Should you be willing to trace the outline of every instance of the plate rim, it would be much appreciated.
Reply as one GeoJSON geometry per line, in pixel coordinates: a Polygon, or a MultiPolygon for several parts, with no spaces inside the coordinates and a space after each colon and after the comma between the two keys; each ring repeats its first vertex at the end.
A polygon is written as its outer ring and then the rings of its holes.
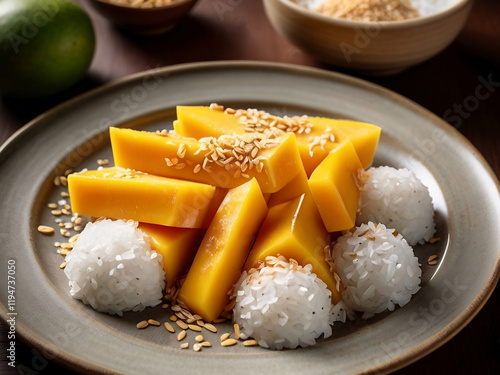
{"type": "MultiPolygon", "coordinates": [[[[486,173],[499,191],[500,184],[491,167],[471,142],[456,129],[434,114],[418,104],[403,96],[379,85],[341,73],[324,70],[319,68],[282,63],[251,61],[244,60],[234,61],[225,61],[185,63],[138,72],[100,86],[78,95],[51,108],[21,127],[0,146],[0,156],[4,155],[10,147],[14,147],[16,141],[25,136],[32,130],[37,128],[37,124],[43,119],[73,106],[84,100],[88,100],[115,88],[152,74],[164,74],[170,72],[183,73],[195,70],[206,69],[220,69],[227,67],[253,70],[259,68],[279,70],[289,73],[293,72],[303,75],[319,75],[382,94],[413,111],[430,118],[448,131],[454,132],[453,136],[477,158],[486,173]]],[[[442,328],[439,335],[435,335],[400,356],[368,369],[369,372],[381,371],[393,371],[406,366],[425,356],[453,338],[460,331],[474,318],[491,296],[498,283],[500,275],[500,254],[494,268],[494,272],[490,274],[488,279],[481,289],[481,293],[476,296],[471,304],[452,321],[442,328]]],[[[77,371],[93,371],[101,373],[114,373],[108,369],[76,357],[64,350],[60,350],[45,339],[24,328],[22,322],[18,327],[19,338],[38,351],[51,346],[57,352],[54,361],[77,371]]],[[[7,311],[4,305],[0,302],[0,318],[5,325],[7,318],[7,311]]]]}

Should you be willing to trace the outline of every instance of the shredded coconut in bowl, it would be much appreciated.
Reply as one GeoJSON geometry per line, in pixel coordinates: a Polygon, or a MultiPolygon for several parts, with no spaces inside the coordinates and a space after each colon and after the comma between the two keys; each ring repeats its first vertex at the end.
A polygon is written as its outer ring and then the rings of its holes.
{"type": "Polygon", "coordinates": [[[165,281],[162,256],[152,249],[145,234],[137,228],[137,222],[129,221],[104,219],[93,223],[88,223],[81,233],[72,250],[66,257],[66,265],[64,272],[69,279],[70,293],[73,297],[91,305],[95,310],[121,316],[124,311],[141,311],[147,307],[152,307],[161,303],[165,281]]]}
{"type": "Polygon", "coordinates": [[[240,337],[244,339],[252,337],[263,347],[273,349],[304,347],[314,345],[320,336],[326,338],[332,335],[331,326],[335,320],[345,321],[347,310],[342,308],[343,304],[332,306],[331,293],[323,282],[313,273],[311,265],[301,266],[292,260],[288,261],[283,257],[268,257],[258,268],[252,268],[248,272],[244,271],[236,285],[232,298],[236,298],[236,303],[234,309],[234,321],[239,324],[241,331],[240,337]]]}
{"type": "Polygon", "coordinates": [[[372,22],[389,21],[395,21],[426,16],[440,12],[453,4],[457,0],[294,0],[295,3],[307,9],[313,10],[328,16],[358,21],[372,22]]]}

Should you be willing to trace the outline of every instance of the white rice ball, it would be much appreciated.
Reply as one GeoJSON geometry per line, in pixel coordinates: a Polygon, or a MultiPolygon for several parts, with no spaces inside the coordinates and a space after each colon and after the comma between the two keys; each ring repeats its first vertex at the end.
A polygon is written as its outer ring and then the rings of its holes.
{"type": "Polygon", "coordinates": [[[356,311],[364,312],[363,318],[367,318],[387,310],[393,311],[396,305],[404,306],[420,288],[421,269],[418,260],[414,255],[413,249],[401,235],[381,224],[370,222],[357,227],[354,232],[346,231],[335,243],[332,254],[338,274],[345,288],[342,292],[343,299],[347,306],[356,311]]]}
{"type": "Polygon", "coordinates": [[[95,310],[112,314],[123,315],[123,311],[141,311],[146,307],[155,306],[161,302],[165,285],[165,274],[163,268],[162,256],[155,251],[151,249],[147,236],[137,228],[137,222],[105,219],[94,223],[88,223],[85,228],[80,234],[72,250],[66,257],[66,265],[64,272],[69,280],[70,292],[73,297],[91,305],[95,310]]]}
{"type": "Polygon", "coordinates": [[[416,176],[413,172],[405,168],[397,169],[387,166],[373,167],[361,172],[358,177],[360,191],[359,208],[356,220],[358,226],[369,221],[384,224],[388,227],[396,229],[407,241],[412,246],[429,241],[435,233],[434,212],[432,199],[427,188],[416,176]]]}
{"type": "Polygon", "coordinates": [[[337,309],[336,315],[332,314],[331,292],[327,289],[326,284],[313,273],[311,265],[301,266],[292,260],[288,262],[284,257],[268,257],[259,267],[244,271],[236,285],[232,297],[237,299],[234,309],[234,321],[239,324],[241,331],[240,337],[244,339],[251,337],[255,339],[261,347],[275,349],[305,347],[316,344],[316,339],[322,335],[326,338],[331,336],[334,318],[345,320],[345,314],[337,309]]]}

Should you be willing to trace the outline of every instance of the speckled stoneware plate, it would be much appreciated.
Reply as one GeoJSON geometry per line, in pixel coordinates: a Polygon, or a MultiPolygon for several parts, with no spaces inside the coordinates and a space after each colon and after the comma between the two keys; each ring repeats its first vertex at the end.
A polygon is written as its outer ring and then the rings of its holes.
{"type": "MultiPolygon", "coordinates": [[[[15,305],[17,334],[47,357],[83,372],[142,374],[193,373],[215,374],[244,372],[248,374],[274,373],[278,374],[363,373],[395,370],[427,354],[452,337],[472,319],[489,297],[498,281],[500,212],[498,181],[479,153],[454,129],[429,112],[400,96],[372,84],[339,74],[304,67],[244,62],[221,62],[183,65],[141,73],[90,92],[55,108],[24,127],[1,148],[0,153],[1,198],[0,227],[2,275],[6,275],[8,262],[16,264],[16,296],[15,305]],[[58,199],[62,188],[53,186],[53,178],[68,169],[95,168],[97,159],[112,158],[107,135],[109,125],[153,129],[170,128],[175,115],[175,105],[207,105],[212,102],[234,107],[256,107],[280,115],[321,115],[366,121],[381,125],[383,132],[374,163],[413,169],[429,188],[434,201],[440,241],[436,244],[415,247],[423,268],[422,288],[405,307],[365,322],[358,321],[334,325],[334,336],[306,349],[273,351],[257,347],[220,347],[219,335],[231,328],[221,324],[217,336],[205,331],[205,337],[215,345],[200,352],[180,349],[176,337],[161,327],[136,328],[136,323],[145,318],[167,321],[169,313],[159,307],[119,317],[98,313],[70,296],[66,278],[59,266],[64,259],[55,250],[53,242],[64,239],[59,234],[49,237],[38,234],[38,224],[55,224],[47,203],[58,199]],[[439,254],[440,264],[432,267],[425,265],[430,254],[439,254]]],[[[4,322],[8,317],[8,288],[0,288],[1,317],[4,322]]],[[[195,335],[190,333],[188,340],[192,347],[195,335]]]]}

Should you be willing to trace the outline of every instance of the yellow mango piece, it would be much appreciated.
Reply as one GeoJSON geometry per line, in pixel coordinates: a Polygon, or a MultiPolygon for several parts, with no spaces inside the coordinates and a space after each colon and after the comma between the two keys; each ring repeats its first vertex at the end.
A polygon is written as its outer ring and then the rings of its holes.
{"type": "Polygon", "coordinates": [[[291,181],[287,185],[277,192],[272,194],[268,200],[268,207],[274,206],[288,201],[298,197],[304,194],[310,194],[310,191],[308,183],[308,178],[305,171],[302,166],[298,175],[291,181]]]}
{"type": "Polygon", "coordinates": [[[174,285],[175,281],[187,272],[195,256],[200,243],[204,234],[204,230],[195,228],[177,228],[160,225],[143,223],[139,223],[139,228],[149,236],[151,248],[159,253],[163,256],[163,261],[166,278],[166,288],[167,290],[174,285]]]}
{"type": "Polygon", "coordinates": [[[263,134],[245,134],[245,139],[241,138],[236,139],[228,136],[224,140],[232,144],[237,141],[248,146],[245,153],[233,151],[233,147],[229,146],[224,151],[226,156],[222,157],[215,149],[220,151],[218,147],[204,143],[192,138],[163,135],[151,132],[116,128],[110,127],[111,143],[115,165],[126,168],[138,170],[157,175],[209,184],[223,188],[233,188],[249,181],[252,177],[256,179],[264,193],[272,193],[280,189],[297,175],[301,161],[294,134],[285,134],[267,141],[268,146],[260,149],[252,143],[255,137],[262,138],[263,134]]]}
{"type": "MultiPolygon", "coordinates": [[[[305,171],[308,177],[331,150],[347,139],[351,140],[364,168],[371,165],[380,136],[381,128],[373,124],[350,120],[343,120],[320,117],[304,117],[300,119],[311,124],[306,131],[295,131],[299,151],[305,171]]],[[[214,110],[206,106],[177,106],[177,119],[174,123],[174,129],[179,135],[197,138],[211,136],[217,137],[226,134],[242,134],[246,132],[244,124],[235,116],[219,110],[214,110]]],[[[277,116],[270,116],[274,119],[284,119],[277,116]]]]}
{"type": "Polygon", "coordinates": [[[211,223],[220,205],[227,194],[228,190],[230,189],[216,187],[213,197],[210,204],[203,224],[202,223],[202,228],[206,229],[211,223]]]}
{"type": "Polygon", "coordinates": [[[316,207],[315,203],[310,195],[304,194],[303,195],[284,203],[271,207],[261,228],[244,267],[245,271],[254,268],[268,256],[276,256],[281,255],[288,259],[293,258],[302,266],[311,264],[314,272],[327,286],[332,293],[332,302],[337,303],[341,298],[338,290],[337,282],[334,275],[325,259],[324,249],[327,244],[328,234],[316,207]]]}
{"type": "Polygon", "coordinates": [[[310,117],[309,121],[313,124],[313,128],[320,129],[331,129],[335,136],[335,144],[328,145],[326,149],[330,151],[338,146],[338,144],[350,140],[352,143],[362,165],[365,169],[372,164],[376,149],[377,148],[381,132],[381,128],[375,125],[368,123],[349,120],[340,120],[321,117],[310,117]]]}
{"type": "Polygon", "coordinates": [[[196,228],[201,226],[203,222],[215,190],[214,186],[198,183],[178,180],[152,175],[141,172],[114,167],[97,170],[91,170],[68,175],[68,187],[73,211],[82,215],[120,219],[129,219],[142,222],[177,227],[196,228]]]}
{"type": "MultiPolygon", "coordinates": [[[[179,106],[176,108],[177,114],[177,119],[174,123],[174,129],[176,133],[183,136],[199,138],[210,136],[218,137],[225,134],[240,135],[246,133],[245,126],[236,116],[231,115],[219,110],[214,110],[207,106],[179,106]]],[[[322,135],[325,129],[322,125],[316,129],[311,128],[309,133],[296,134],[297,144],[303,165],[308,176],[312,171],[328,154],[329,148],[322,148],[318,147],[314,149],[314,153],[310,154],[311,137],[318,137],[322,135]]]]}
{"type": "Polygon", "coordinates": [[[197,139],[210,136],[217,137],[227,134],[244,134],[244,127],[239,121],[237,117],[227,115],[222,111],[209,109],[211,108],[207,106],[176,106],[177,119],[173,124],[175,132],[182,136],[193,137],[197,139]]]}
{"type": "Polygon", "coordinates": [[[359,169],[363,168],[356,152],[351,142],[348,140],[341,144],[330,153],[313,172],[308,181],[310,189],[324,223],[328,231],[332,232],[350,229],[354,226],[356,214],[358,208],[359,194],[359,190],[356,183],[355,177],[359,169]]]}
{"type": "Polygon", "coordinates": [[[212,321],[219,316],[229,301],[228,293],[240,277],[243,265],[259,228],[267,213],[267,206],[258,184],[254,178],[248,182],[236,188],[229,190],[218,210],[211,224],[207,230],[186,278],[178,294],[178,299],[185,303],[191,312],[199,314],[208,322],[212,321]]]}

